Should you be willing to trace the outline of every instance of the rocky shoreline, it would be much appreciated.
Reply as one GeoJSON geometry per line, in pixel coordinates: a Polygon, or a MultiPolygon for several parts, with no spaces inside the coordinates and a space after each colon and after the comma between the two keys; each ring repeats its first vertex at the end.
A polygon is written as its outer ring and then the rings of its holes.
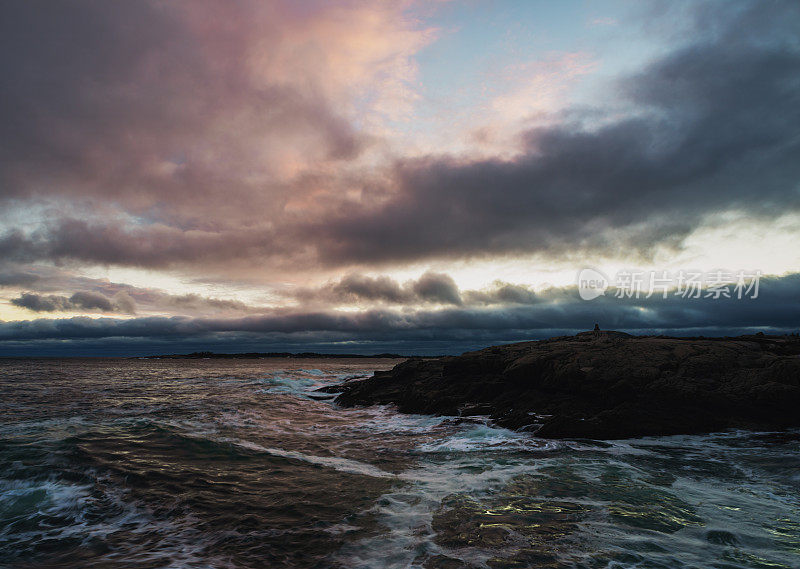
{"type": "Polygon", "coordinates": [[[387,371],[377,372],[368,379],[348,382],[331,390],[340,392],[335,402],[345,407],[393,403],[402,412],[460,416],[489,415],[499,426],[530,431],[541,437],[611,439],[663,435],[704,433],[733,428],[771,430],[800,427],[800,339],[796,336],[766,336],[762,334],[729,338],[677,338],[658,336],[632,336],[619,332],[597,330],[570,336],[492,347],[456,356],[427,359],[412,358],[387,371]]]}

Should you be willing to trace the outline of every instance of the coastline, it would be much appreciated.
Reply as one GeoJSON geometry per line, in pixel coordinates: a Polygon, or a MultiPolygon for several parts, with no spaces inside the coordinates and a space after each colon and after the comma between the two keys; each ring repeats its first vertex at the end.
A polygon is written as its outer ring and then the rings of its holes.
{"type": "Polygon", "coordinates": [[[293,359],[407,359],[411,358],[424,359],[442,356],[430,356],[404,355],[392,353],[364,354],[340,353],[331,353],[303,352],[299,353],[291,352],[271,352],[225,353],[203,352],[195,352],[186,354],[172,354],[143,356],[135,359],[270,359],[274,358],[293,359]]]}
{"type": "Polygon", "coordinates": [[[633,336],[620,332],[596,330],[547,340],[495,346],[457,356],[426,359],[409,358],[389,371],[377,372],[370,378],[338,386],[337,404],[346,407],[394,403],[401,412],[459,416],[485,415],[501,426],[550,438],[620,439],[633,437],[707,433],[731,428],[778,430],[800,426],[800,339],[796,336],[774,336],[756,335],[727,338],[676,338],[660,336],[633,336]]]}

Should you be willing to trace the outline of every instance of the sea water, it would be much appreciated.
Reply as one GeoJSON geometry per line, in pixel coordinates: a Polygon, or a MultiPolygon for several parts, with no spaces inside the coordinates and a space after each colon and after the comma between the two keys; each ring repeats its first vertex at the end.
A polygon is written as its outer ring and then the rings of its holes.
{"type": "Polygon", "coordinates": [[[390,407],[340,409],[316,389],[392,367],[393,360],[203,359],[11,359],[0,360],[0,567],[226,568],[515,568],[519,567],[652,568],[800,568],[800,437],[798,433],[726,433],[616,441],[555,441],[498,428],[482,417],[441,417],[400,414],[390,407]]]}

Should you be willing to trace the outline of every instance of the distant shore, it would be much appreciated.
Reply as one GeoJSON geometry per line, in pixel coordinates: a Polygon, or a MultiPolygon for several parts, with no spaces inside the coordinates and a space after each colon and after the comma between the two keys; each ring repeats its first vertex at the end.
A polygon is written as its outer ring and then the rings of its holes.
{"type": "Polygon", "coordinates": [[[225,353],[203,352],[193,352],[186,354],[174,354],[145,356],[133,359],[265,359],[272,358],[295,359],[399,359],[418,358],[441,357],[439,356],[426,356],[404,355],[393,353],[363,354],[343,353],[332,353],[302,352],[298,353],[292,352],[271,352],[225,353]]]}

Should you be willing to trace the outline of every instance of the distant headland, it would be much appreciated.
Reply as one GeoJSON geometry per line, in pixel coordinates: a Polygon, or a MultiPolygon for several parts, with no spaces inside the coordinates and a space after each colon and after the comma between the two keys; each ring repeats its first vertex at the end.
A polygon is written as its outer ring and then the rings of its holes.
{"type": "Polygon", "coordinates": [[[395,404],[401,412],[460,416],[483,415],[508,428],[526,430],[543,437],[608,439],[711,432],[732,428],[771,430],[800,426],[800,338],[796,335],[778,336],[754,335],[720,338],[679,338],[659,336],[632,336],[621,332],[596,330],[545,340],[497,346],[455,356],[426,359],[411,358],[388,371],[377,371],[371,378],[348,382],[327,391],[340,393],[335,402],[343,406],[395,404]]]}

